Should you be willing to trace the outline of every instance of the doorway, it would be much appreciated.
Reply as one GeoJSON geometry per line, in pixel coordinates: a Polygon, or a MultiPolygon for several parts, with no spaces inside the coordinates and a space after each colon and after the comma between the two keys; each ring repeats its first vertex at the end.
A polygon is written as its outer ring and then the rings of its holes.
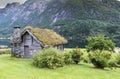
{"type": "Polygon", "coordinates": [[[30,57],[29,46],[24,46],[24,57],[30,57]]]}

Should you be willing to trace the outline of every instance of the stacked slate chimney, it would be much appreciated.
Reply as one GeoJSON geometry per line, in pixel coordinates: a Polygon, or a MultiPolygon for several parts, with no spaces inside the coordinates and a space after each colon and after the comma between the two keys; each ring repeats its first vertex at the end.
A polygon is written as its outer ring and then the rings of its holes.
{"type": "Polygon", "coordinates": [[[14,43],[19,43],[21,40],[21,31],[19,26],[15,27],[14,27],[13,40],[14,43]]]}

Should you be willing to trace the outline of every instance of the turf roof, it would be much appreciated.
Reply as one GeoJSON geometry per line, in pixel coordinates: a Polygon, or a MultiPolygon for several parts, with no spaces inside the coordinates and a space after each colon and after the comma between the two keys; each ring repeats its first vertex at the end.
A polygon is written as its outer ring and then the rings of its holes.
{"type": "Polygon", "coordinates": [[[58,34],[52,30],[48,29],[43,29],[35,27],[29,26],[24,29],[28,29],[31,33],[32,32],[35,37],[44,44],[47,45],[54,45],[63,44],[67,43],[67,40],[63,37],[58,34]]]}

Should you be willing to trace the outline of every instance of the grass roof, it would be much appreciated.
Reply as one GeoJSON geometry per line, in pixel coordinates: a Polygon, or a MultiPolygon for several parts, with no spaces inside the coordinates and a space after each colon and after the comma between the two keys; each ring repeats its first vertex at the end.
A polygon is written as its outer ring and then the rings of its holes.
{"type": "Polygon", "coordinates": [[[35,27],[29,26],[25,28],[27,29],[31,32],[32,32],[35,37],[44,44],[47,45],[54,45],[63,44],[67,43],[67,40],[63,37],[58,34],[52,30],[48,29],[43,29],[35,27]]]}

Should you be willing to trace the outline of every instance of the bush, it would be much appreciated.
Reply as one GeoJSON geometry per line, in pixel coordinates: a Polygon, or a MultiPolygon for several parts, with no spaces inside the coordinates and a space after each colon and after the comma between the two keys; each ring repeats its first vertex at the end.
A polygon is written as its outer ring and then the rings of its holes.
{"type": "Polygon", "coordinates": [[[115,59],[111,59],[108,63],[108,67],[112,69],[115,68],[120,67],[120,65],[117,64],[117,60],[115,59]]]}
{"type": "Polygon", "coordinates": [[[71,53],[64,53],[64,63],[68,65],[68,64],[72,64],[73,62],[71,53]]]}
{"type": "Polygon", "coordinates": [[[81,52],[79,48],[77,48],[71,51],[72,59],[76,65],[77,64],[78,64],[82,58],[83,53],[81,52]]]}
{"type": "Polygon", "coordinates": [[[114,68],[120,68],[120,54],[115,54],[117,53],[113,54],[113,57],[108,63],[109,68],[113,69],[114,68]]]}
{"type": "Polygon", "coordinates": [[[117,64],[119,64],[120,66],[120,54],[118,54],[116,58],[117,64]]]}
{"type": "Polygon", "coordinates": [[[86,63],[90,63],[90,59],[89,59],[88,55],[87,55],[83,57],[83,62],[86,63]]]}
{"type": "Polygon", "coordinates": [[[115,45],[114,41],[113,43],[112,40],[108,39],[107,39],[103,36],[97,36],[95,37],[89,37],[87,38],[88,44],[86,47],[88,52],[92,51],[101,50],[101,51],[104,50],[110,51],[114,51],[115,45]]]}
{"type": "Polygon", "coordinates": [[[104,68],[109,66],[108,63],[112,57],[112,53],[107,51],[100,52],[98,49],[97,51],[95,51],[91,53],[90,54],[90,59],[92,64],[97,68],[99,68],[104,69],[104,68]]]}
{"type": "Polygon", "coordinates": [[[107,62],[106,58],[105,58],[101,56],[95,58],[91,58],[91,61],[93,65],[97,68],[105,69],[103,68],[106,67],[107,67],[107,62]]]}
{"type": "Polygon", "coordinates": [[[49,68],[53,69],[59,67],[63,67],[64,63],[64,57],[58,50],[53,48],[48,48],[50,49],[45,49],[39,52],[38,53],[33,59],[33,64],[38,67],[43,68],[49,68]]]}

